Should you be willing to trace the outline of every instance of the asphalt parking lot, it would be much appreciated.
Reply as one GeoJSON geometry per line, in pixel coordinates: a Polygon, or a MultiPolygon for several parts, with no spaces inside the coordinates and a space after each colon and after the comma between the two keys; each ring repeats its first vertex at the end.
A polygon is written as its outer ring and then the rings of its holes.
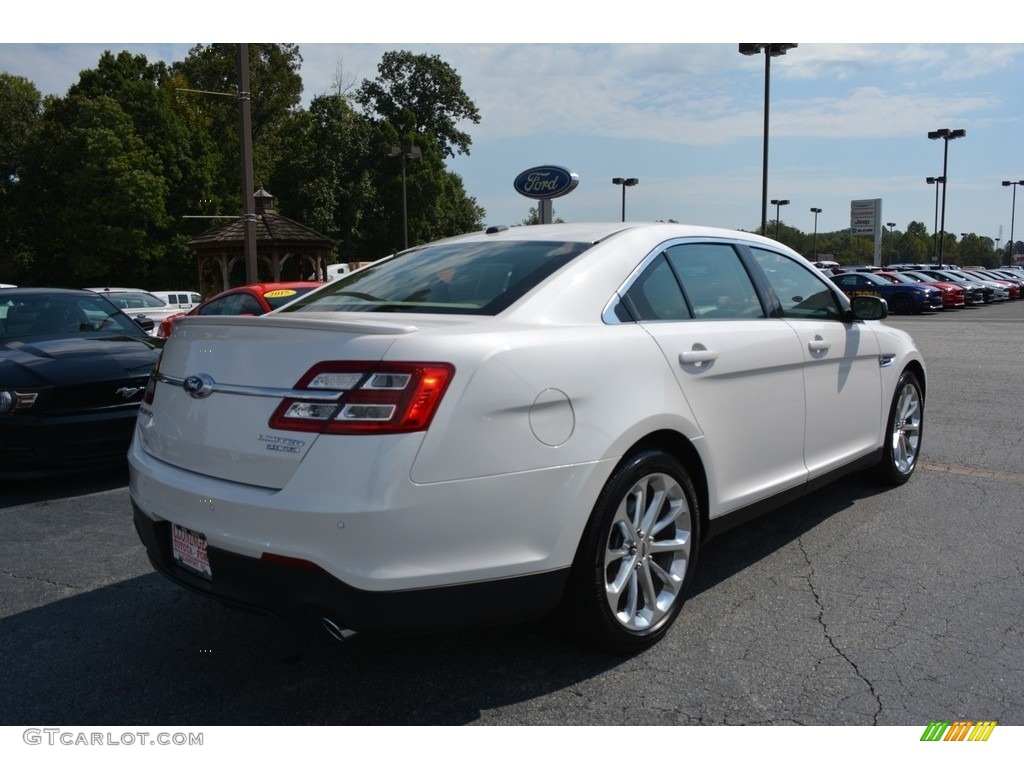
{"type": "Polygon", "coordinates": [[[0,484],[0,658],[0,724],[161,725],[768,725],[772,724],[925,726],[932,720],[963,718],[1024,726],[1024,528],[1020,515],[1024,478],[1021,341],[1024,336],[1024,301],[930,315],[893,317],[885,321],[912,333],[925,355],[929,374],[923,460],[910,484],[885,491],[854,476],[721,537],[704,550],[694,590],[677,623],[660,645],[633,657],[609,656],[582,648],[543,623],[423,637],[354,636],[340,645],[320,629],[232,611],[181,590],[153,572],[133,529],[124,472],[56,481],[0,484]]]}

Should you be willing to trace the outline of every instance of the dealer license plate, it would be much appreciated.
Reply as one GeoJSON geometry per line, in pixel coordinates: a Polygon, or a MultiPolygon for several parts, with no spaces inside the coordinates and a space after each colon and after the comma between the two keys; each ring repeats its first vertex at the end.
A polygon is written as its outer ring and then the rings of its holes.
{"type": "Polygon", "coordinates": [[[207,546],[207,540],[204,534],[196,532],[176,524],[172,524],[172,551],[175,562],[186,569],[208,580],[212,580],[212,573],[208,557],[207,546]]]}

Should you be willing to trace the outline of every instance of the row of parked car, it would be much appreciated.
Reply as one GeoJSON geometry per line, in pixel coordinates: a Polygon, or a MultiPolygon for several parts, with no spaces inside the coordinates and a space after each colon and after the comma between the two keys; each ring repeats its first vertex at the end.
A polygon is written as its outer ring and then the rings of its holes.
{"type": "Polygon", "coordinates": [[[0,472],[28,473],[75,470],[123,465],[146,384],[174,322],[187,314],[261,315],[324,283],[300,282],[296,283],[263,283],[230,289],[204,302],[196,291],[153,291],[121,287],[100,287],[78,290],[0,285],[0,472]]]}
{"type": "Polygon", "coordinates": [[[898,264],[881,267],[873,266],[847,267],[819,262],[819,266],[848,296],[863,295],[876,295],[885,299],[894,314],[911,314],[987,304],[1024,298],[1024,267],[981,268],[942,264],[898,264]]]}

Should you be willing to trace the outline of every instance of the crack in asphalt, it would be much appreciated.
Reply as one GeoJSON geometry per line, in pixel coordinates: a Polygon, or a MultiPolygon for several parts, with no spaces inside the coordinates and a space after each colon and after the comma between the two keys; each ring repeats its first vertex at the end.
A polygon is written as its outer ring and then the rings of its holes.
{"type": "Polygon", "coordinates": [[[4,577],[22,580],[31,581],[43,584],[74,590],[81,590],[81,587],[67,583],[59,582],[48,579],[31,576],[27,576],[8,571],[0,572],[4,577]]]}
{"type": "Polygon", "coordinates": [[[879,719],[882,709],[882,704],[879,695],[871,681],[861,673],[858,665],[839,647],[830,633],[824,617],[825,611],[824,605],[818,592],[813,583],[814,569],[809,555],[804,546],[802,538],[797,538],[797,544],[809,570],[806,581],[818,609],[817,619],[824,637],[837,656],[845,661],[854,672],[857,677],[865,684],[875,702],[876,707],[872,720],[872,725],[878,725],[879,719]]]}

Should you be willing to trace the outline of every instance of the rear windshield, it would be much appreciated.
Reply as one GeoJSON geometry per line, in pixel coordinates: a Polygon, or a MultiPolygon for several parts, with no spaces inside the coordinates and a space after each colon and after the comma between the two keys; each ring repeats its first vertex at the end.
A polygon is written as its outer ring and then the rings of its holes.
{"type": "Polygon", "coordinates": [[[167,306],[165,302],[159,298],[151,294],[140,292],[103,292],[102,295],[121,309],[158,308],[167,306]]]}
{"type": "Polygon", "coordinates": [[[458,314],[493,315],[505,309],[553,273],[590,247],[592,243],[536,241],[460,242],[429,246],[388,259],[337,280],[313,295],[301,299],[283,310],[287,312],[318,311],[415,312],[458,314]]]}

